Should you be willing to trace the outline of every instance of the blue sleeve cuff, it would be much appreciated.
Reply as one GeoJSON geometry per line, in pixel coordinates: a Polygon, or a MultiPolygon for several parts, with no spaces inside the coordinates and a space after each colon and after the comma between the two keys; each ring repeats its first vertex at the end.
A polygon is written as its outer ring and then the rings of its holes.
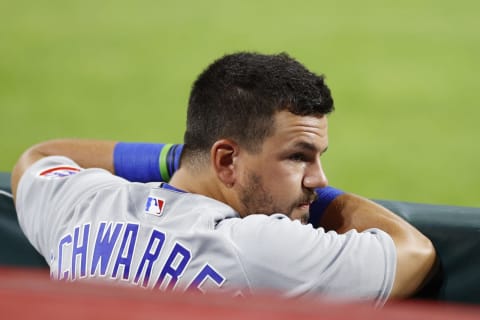
{"type": "Polygon", "coordinates": [[[319,225],[319,223],[324,212],[331,202],[340,195],[345,193],[344,191],[337,189],[333,187],[328,186],[326,187],[314,189],[317,195],[317,199],[310,205],[309,216],[309,221],[316,229],[319,225]]]}
{"type": "Polygon", "coordinates": [[[144,143],[130,143],[120,142],[115,145],[113,158],[115,174],[130,181],[137,182],[141,182],[162,181],[159,168],[159,156],[164,144],[144,143]]]}

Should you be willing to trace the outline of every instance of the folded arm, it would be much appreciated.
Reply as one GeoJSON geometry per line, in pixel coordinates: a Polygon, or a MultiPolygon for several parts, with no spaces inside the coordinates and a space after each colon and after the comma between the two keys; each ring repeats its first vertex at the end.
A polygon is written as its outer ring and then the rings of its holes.
{"type": "Polygon", "coordinates": [[[20,158],[12,173],[12,189],[15,196],[19,179],[28,167],[43,157],[55,155],[65,156],[71,159],[84,168],[102,168],[133,182],[154,182],[169,181],[174,172],[178,169],[183,148],[182,144],[146,143],[130,143],[105,140],[63,139],[58,139],[44,142],[36,145],[27,150],[20,158]]]}
{"type": "Polygon", "coordinates": [[[87,168],[93,167],[106,169],[113,173],[114,172],[113,163],[113,151],[117,141],[95,140],[65,139],[60,139],[43,142],[33,146],[24,152],[16,164],[12,171],[12,181],[11,179],[12,192],[15,198],[19,181],[24,172],[34,163],[44,157],[55,155],[65,156],[72,159],[82,167],[87,168]]]}
{"type": "Polygon", "coordinates": [[[334,230],[339,233],[343,233],[349,230],[355,229],[360,232],[372,228],[377,228],[383,230],[391,236],[395,244],[397,253],[397,261],[395,282],[389,298],[401,298],[413,295],[416,291],[420,289],[430,274],[436,258],[436,254],[431,241],[411,225],[400,217],[389,210],[365,198],[350,193],[346,193],[337,197],[327,208],[320,222],[321,226],[328,230],[334,230]]]}

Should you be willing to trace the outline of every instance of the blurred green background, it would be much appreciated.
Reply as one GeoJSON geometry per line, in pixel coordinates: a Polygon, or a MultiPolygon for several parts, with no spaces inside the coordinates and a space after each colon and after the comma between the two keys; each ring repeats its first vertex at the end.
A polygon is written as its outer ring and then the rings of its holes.
{"type": "Polygon", "coordinates": [[[328,1],[161,1],[140,0],[136,1],[59,1],[8,0],[0,2],[0,171],[10,171],[21,151],[35,143],[49,138],[67,137],[146,141],[182,142],[186,104],[191,83],[208,64],[223,54],[241,50],[248,50],[268,53],[287,52],[315,72],[325,74],[334,95],[337,111],[330,117],[330,149],[323,160],[331,185],[372,198],[454,205],[479,206],[480,176],[479,165],[480,155],[477,140],[480,135],[479,112],[480,2],[472,0],[444,1],[405,0],[401,1],[360,1],[350,0],[328,1]]]}

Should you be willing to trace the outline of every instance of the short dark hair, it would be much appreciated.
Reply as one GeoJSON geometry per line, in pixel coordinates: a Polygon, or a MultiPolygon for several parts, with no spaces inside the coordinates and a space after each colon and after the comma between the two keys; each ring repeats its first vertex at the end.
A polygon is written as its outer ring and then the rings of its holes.
{"type": "Polygon", "coordinates": [[[334,111],[333,100],[330,91],[324,81],[323,75],[317,75],[307,69],[300,63],[285,53],[269,55],[247,52],[240,52],[224,56],[215,61],[202,72],[194,83],[190,95],[187,116],[187,124],[184,139],[185,147],[184,152],[187,158],[193,154],[198,158],[207,156],[214,142],[223,138],[231,139],[251,152],[258,151],[263,141],[272,131],[274,115],[280,111],[287,110],[296,115],[324,115],[334,111]]]}

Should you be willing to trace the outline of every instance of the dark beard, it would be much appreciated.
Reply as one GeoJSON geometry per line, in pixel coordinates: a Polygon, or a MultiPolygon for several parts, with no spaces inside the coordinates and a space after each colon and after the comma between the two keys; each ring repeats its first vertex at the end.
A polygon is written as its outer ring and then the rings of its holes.
{"type": "MultiPolygon", "coordinates": [[[[256,214],[266,214],[281,213],[291,217],[293,212],[300,204],[309,202],[316,198],[316,193],[312,191],[308,191],[296,202],[289,208],[281,208],[274,201],[271,195],[264,189],[262,177],[253,172],[247,173],[246,185],[240,185],[240,200],[245,211],[245,215],[256,214]]],[[[308,213],[306,213],[306,217],[301,219],[308,219],[308,213]]]]}
{"type": "Polygon", "coordinates": [[[245,215],[256,214],[256,213],[265,214],[270,214],[282,211],[273,207],[273,199],[266,191],[263,187],[263,181],[261,177],[253,172],[249,172],[246,181],[246,185],[242,185],[240,191],[240,200],[245,210],[245,215]]]}

